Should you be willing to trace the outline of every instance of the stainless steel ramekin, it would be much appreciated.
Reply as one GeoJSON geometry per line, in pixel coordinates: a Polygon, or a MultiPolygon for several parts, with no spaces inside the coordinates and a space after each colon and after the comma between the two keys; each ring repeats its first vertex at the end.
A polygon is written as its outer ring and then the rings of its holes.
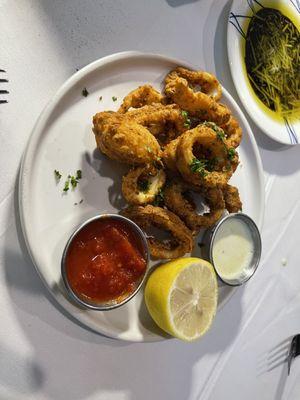
{"type": "Polygon", "coordinates": [[[239,212],[230,214],[222,218],[214,225],[211,228],[207,229],[204,235],[203,240],[204,248],[203,246],[202,252],[203,256],[213,265],[216,272],[220,280],[226,284],[232,286],[238,286],[243,284],[251,278],[257,269],[260,260],[262,248],[261,238],[260,233],[254,221],[247,215],[239,212]],[[236,279],[229,280],[222,277],[217,268],[214,262],[213,257],[213,251],[214,241],[219,228],[226,220],[235,218],[238,218],[244,221],[247,225],[251,233],[253,241],[254,248],[254,252],[251,263],[249,267],[241,277],[240,279],[236,278],[236,279]]]}
{"type": "Polygon", "coordinates": [[[150,254],[145,234],[143,232],[134,222],[127,218],[123,216],[116,214],[101,214],[103,215],[98,215],[91,218],[82,223],[73,233],[69,239],[66,245],[62,256],[61,265],[61,272],[63,281],[67,292],[71,299],[79,305],[89,309],[102,311],[106,311],[114,309],[121,306],[126,303],[130,300],[137,294],[141,287],[144,281],[148,271],[150,254]],[[66,259],[70,245],[78,233],[85,227],[92,222],[98,220],[107,218],[121,220],[127,224],[135,233],[140,241],[141,247],[143,254],[142,254],[146,261],[146,267],[145,272],[143,276],[137,286],[135,290],[122,300],[120,302],[114,301],[98,304],[88,302],[78,297],[71,287],[68,281],[66,270],[66,259]]]}

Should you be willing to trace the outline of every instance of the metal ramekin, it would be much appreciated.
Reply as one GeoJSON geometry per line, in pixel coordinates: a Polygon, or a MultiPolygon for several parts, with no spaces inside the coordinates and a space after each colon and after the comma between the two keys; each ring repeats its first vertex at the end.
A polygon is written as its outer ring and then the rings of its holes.
{"type": "Polygon", "coordinates": [[[261,238],[260,233],[254,221],[247,215],[239,212],[230,214],[222,218],[213,226],[206,231],[203,238],[203,256],[210,261],[214,268],[216,273],[221,281],[228,285],[233,286],[239,286],[243,284],[251,278],[255,272],[259,264],[262,248],[261,238]],[[242,275],[242,279],[237,279],[227,280],[221,276],[216,267],[214,263],[213,256],[213,250],[214,240],[216,236],[218,230],[223,223],[227,220],[232,218],[237,218],[241,219],[246,222],[250,230],[252,237],[254,245],[254,252],[252,262],[247,271],[242,275]]]}
{"type": "Polygon", "coordinates": [[[76,302],[79,305],[89,309],[101,311],[106,311],[114,309],[121,306],[126,303],[130,300],[137,294],[141,287],[144,281],[148,271],[150,254],[145,234],[143,232],[134,222],[127,218],[123,216],[116,214],[101,214],[103,215],[98,215],[91,218],[82,223],[73,233],[69,239],[66,245],[62,256],[61,265],[61,272],[63,281],[68,294],[72,300],[76,302]],[[96,220],[103,219],[108,219],[106,218],[121,220],[127,223],[130,227],[137,235],[140,239],[141,247],[143,250],[143,255],[146,261],[146,267],[145,272],[141,280],[134,291],[129,295],[119,302],[115,302],[113,301],[105,303],[97,304],[88,302],[78,297],[69,284],[66,272],[66,259],[69,247],[71,243],[77,234],[86,226],[90,223],[96,220]]]}

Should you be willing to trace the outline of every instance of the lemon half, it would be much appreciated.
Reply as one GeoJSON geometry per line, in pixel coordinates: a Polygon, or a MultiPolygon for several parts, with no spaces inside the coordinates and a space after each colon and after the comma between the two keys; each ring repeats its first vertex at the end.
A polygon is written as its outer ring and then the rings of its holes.
{"type": "Polygon", "coordinates": [[[218,296],[218,287],[216,275],[212,265],[206,261],[198,258],[181,258],[174,261],[169,262],[155,269],[148,279],[145,289],[145,301],[150,314],[159,327],[171,335],[180,339],[187,341],[192,341],[197,339],[206,333],[210,327],[215,316],[217,308],[218,296]]]}

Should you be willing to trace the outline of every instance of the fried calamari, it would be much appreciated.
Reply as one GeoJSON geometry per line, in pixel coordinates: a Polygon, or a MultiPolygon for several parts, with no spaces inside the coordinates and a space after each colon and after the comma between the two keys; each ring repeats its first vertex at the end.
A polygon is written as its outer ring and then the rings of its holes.
{"type": "Polygon", "coordinates": [[[143,85],[132,91],[123,99],[123,102],[118,111],[120,113],[125,113],[131,108],[139,108],[148,105],[156,103],[165,103],[165,98],[155,89],[150,85],[143,85]]]}
{"type": "Polygon", "coordinates": [[[228,149],[224,141],[224,133],[220,128],[216,129],[208,123],[200,125],[197,127],[184,133],[180,138],[177,148],[176,154],[177,158],[177,167],[185,181],[197,186],[212,187],[222,187],[226,185],[233,172],[237,162],[235,153],[231,159],[228,154],[228,149]]]}
{"type": "Polygon", "coordinates": [[[98,148],[111,159],[130,165],[131,169],[122,178],[122,193],[129,206],[122,213],[134,221],[144,230],[152,229],[168,235],[168,239],[164,239],[156,232],[147,238],[152,257],[164,259],[181,257],[193,249],[193,236],[202,229],[210,227],[226,212],[239,212],[242,206],[237,188],[227,183],[238,166],[238,154],[236,150],[242,140],[242,130],[226,105],[219,103],[222,93],[221,85],[214,75],[201,71],[191,71],[185,68],[178,67],[165,77],[165,96],[149,85],[140,86],[128,94],[117,112],[109,111],[100,112],[93,117],[93,129],[98,148]],[[203,211],[198,212],[196,204],[202,204],[203,211]]]}
{"type": "Polygon", "coordinates": [[[165,185],[166,177],[164,170],[158,169],[151,165],[148,165],[144,167],[138,167],[129,171],[122,179],[122,192],[124,197],[129,204],[138,205],[148,204],[153,202],[160,191],[165,185]]]}
{"type": "Polygon", "coordinates": [[[191,251],[193,246],[193,238],[190,231],[177,215],[168,210],[150,205],[144,207],[140,206],[131,206],[122,211],[122,215],[123,215],[132,220],[144,230],[146,230],[152,227],[165,231],[171,234],[171,239],[161,240],[149,235],[147,238],[151,254],[154,258],[161,259],[171,259],[180,257],[191,251]]]}
{"type": "Polygon", "coordinates": [[[195,234],[197,234],[201,228],[206,228],[214,224],[217,220],[221,218],[225,209],[225,205],[222,190],[216,188],[204,189],[200,190],[195,188],[191,189],[191,187],[183,182],[179,181],[175,181],[166,187],[164,194],[164,200],[166,206],[183,220],[189,229],[195,234]],[[205,205],[209,207],[208,211],[198,215],[196,205],[191,194],[191,190],[195,196],[196,195],[200,196],[204,201],[205,205]]]}
{"type": "Polygon", "coordinates": [[[195,85],[195,80],[190,80],[188,74],[182,74],[182,69],[178,68],[177,69],[168,74],[165,80],[165,95],[184,110],[188,111],[193,116],[199,117],[203,120],[207,120],[215,122],[218,124],[224,124],[230,119],[230,110],[225,106],[217,102],[221,94],[221,88],[216,78],[209,74],[199,71],[198,74],[206,74],[210,76],[210,80],[206,77],[198,80],[200,86],[203,91],[195,92],[191,86],[195,85]]]}

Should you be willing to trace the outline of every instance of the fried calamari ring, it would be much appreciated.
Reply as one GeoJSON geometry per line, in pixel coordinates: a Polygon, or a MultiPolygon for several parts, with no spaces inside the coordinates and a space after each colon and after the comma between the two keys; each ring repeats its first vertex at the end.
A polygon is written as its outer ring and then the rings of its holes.
{"type": "Polygon", "coordinates": [[[222,87],[217,79],[214,75],[204,71],[197,71],[189,70],[185,68],[181,67],[177,67],[175,71],[176,71],[179,76],[187,80],[191,86],[200,86],[200,91],[208,95],[217,101],[221,98],[222,92],[222,87]]]}
{"type": "Polygon", "coordinates": [[[155,103],[164,103],[164,97],[156,90],[150,85],[143,85],[132,91],[123,99],[123,102],[118,111],[120,113],[125,113],[131,108],[139,108],[143,106],[155,103]]]}
{"type": "Polygon", "coordinates": [[[242,203],[240,199],[239,192],[237,188],[231,185],[226,185],[224,189],[223,190],[223,194],[225,202],[225,207],[228,211],[230,213],[235,213],[242,210],[242,203]]]}
{"type": "Polygon", "coordinates": [[[242,130],[237,120],[232,116],[231,116],[229,120],[226,124],[225,124],[220,127],[224,130],[226,137],[226,142],[228,146],[228,147],[232,147],[234,148],[238,147],[242,139],[242,130]]]}
{"type": "Polygon", "coordinates": [[[229,157],[228,150],[224,140],[224,133],[220,128],[216,129],[214,124],[206,123],[186,132],[180,136],[176,154],[177,158],[177,166],[184,180],[197,186],[214,187],[224,187],[227,183],[233,172],[237,162],[237,153],[235,152],[232,161],[229,157]]]}
{"type": "Polygon", "coordinates": [[[163,144],[168,143],[186,130],[186,122],[181,110],[177,104],[168,105],[154,104],[152,105],[147,105],[139,109],[127,112],[124,118],[136,121],[138,123],[144,126],[163,144]]]}
{"type": "Polygon", "coordinates": [[[195,234],[197,234],[201,228],[205,228],[209,227],[222,217],[225,207],[222,190],[216,188],[197,190],[197,191],[205,201],[209,207],[209,211],[201,215],[197,213],[195,204],[192,198],[190,197],[189,192],[190,187],[183,182],[177,181],[167,186],[164,191],[164,201],[166,206],[183,220],[189,229],[195,234]]]}
{"type": "Polygon", "coordinates": [[[168,143],[166,147],[164,149],[162,154],[162,158],[163,162],[167,168],[168,169],[173,172],[178,172],[177,165],[177,159],[176,157],[177,147],[180,140],[180,135],[179,137],[175,139],[168,143]]]}
{"type": "Polygon", "coordinates": [[[159,207],[155,207],[151,205],[144,206],[146,207],[138,206],[131,206],[122,211],[122,214],[135,222],[144,230],[151,227],[155,227],[171,233],[173,239],[165,241],[159,240],[153,237],[147,237],[151,255],[155,258],[162,259],[171,259],[180,257],[191,251],[193,246],[193,238],[190,231],[181,220],[181,219],[170,211],[159,207]]]}
{"type": "Polygon", "coordinates": [[[160,146],[155,137],[151,134],[147,128],[133,121],[122,121],[124,122],[105,125],[103,130],[99,129],[99,126],[94,124],[94,131],[97,144],[100,150],[109,157],[120,162],[132,165],[142,165],[153,162],[160,158],[161,152],[160,146]]]}
{"type": "Polygon", "coordinates": [[[225,124],[230,118],[230,110],[225,106],[216,102],[212,97],[202,92],[194,92],[190,86],[188,80],[180,76],[176,70],[168,74],[165,80],[165,93],[170,98],[184,110],[188,111],[192,116],[199,117],[203,120],[206,119],[217,123],[218,124],[225,124]]]}
{"type": "Polygon", "coordinates": [[[154,201],[156,196],[165,184],[166,177],[165,173],[162,169],[158,169],[153,166],[147,166],[145,167],[138,167],[130,171],[123,177],[122,182],[122,192],[124,197],[129,204],[140,205],[146,204],[150,203],[154,201]]]}

